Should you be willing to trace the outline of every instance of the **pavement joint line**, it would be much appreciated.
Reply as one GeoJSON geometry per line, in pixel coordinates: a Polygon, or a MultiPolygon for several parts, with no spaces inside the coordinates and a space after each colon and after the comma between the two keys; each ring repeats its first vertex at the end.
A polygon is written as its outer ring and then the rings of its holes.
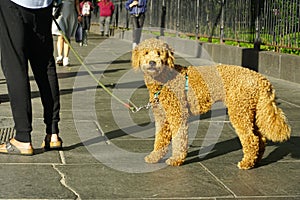
{"type": "Polygon", "coordinates": [[[70,186],[66,183],[65,174],[58,169],[55,164],[52,164],[53,169],[55,169],[61,177],[60,183],[66,188],[72,192],[76,197],[75,199],[77,200],[81,200],[81,198],[79,194],[70,186]]]}
{"type": "Polygon", "coordinates": [[[293,160],[289,161],[285,160],[280,160],[276,162],[281,163],[296,163],[300,162],[300,160],[293,160]]]}
{"type": "Polygon", "coordinates": [[[105,134],[100,125],[99,122],[94,120],[94,122],[97,128],[97,131],[99,131],[101,136],[104,137],[105,137],[105,143],[109,145],[110,144],[111,144],[110,140],[106,138],[108,137],[105,136],[105,134]]]}
{"type": "Polygon", "coordinates": [[[205,197],[158,197],[155,196],[151,197],[135,198],[122,198],[122,200],[141,200],[139,199],[148,200],[175,200],[173,199],[180,200],[209,200],[226,199],[233,199],[233,197],[231,196],[221,196],[205,197]]]}
{"type": "Polygon", "coordinates": [[[102,129],[101,128],[101,127],[98,121],[94,120],[93,121],[95,124],[97,128],[101,135],[101,136],[105,136],[105,135],[102,129]]]}
{"type": "Polygon", "coordinates": [[[59,150],[59,153],[62,164],[65,165],[66,163],[66,161],[64,153],[62,150],[59,150]]]}
{"type": "Polygon", "coordinates": [[[236,198],[237,198],[237,195],[225,184],[215,175],[206,167],[200,162],[199,163],[202,167],[207,172],[219,183],[228,191],[236,198]]]}
{"type": "Polygon", "coordinates": [[[0,163],[0,165],[62,165],[62,163],[16,163],[10,162],[12,163],[0,163]]]}
{"type": "Polygon", "coordinates": [[[282,101],[293,106],[300,108],[300,105],[295,104],[285,100],[281,99],[280,100],[282,101]]]}
{"type": "Polygon", "coordinates": [[[290,198],[297,198],[297,200],[300,196],[300,195],[277,195],[271,196],[273,195],[263,196],[259,196],[255,195],[257,196],[238,196],[235,198],[242,199],[262,199],[277,198],[285,198],[283,199],[290,198]]]}

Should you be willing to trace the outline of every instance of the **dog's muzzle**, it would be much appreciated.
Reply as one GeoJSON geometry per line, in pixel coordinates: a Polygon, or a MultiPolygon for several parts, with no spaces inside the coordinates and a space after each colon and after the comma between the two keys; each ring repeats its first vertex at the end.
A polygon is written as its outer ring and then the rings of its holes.
{"type": "Polygon", "coordinates": [[[146,68],[147,71],[150,72],[156,72],[157,71],[156,66],[156,62],[154,61],[149,61],[149,63],[147,67],[146,68]]]}
{"type": "Polygon", "coordinates": [[[154,61],[150,61],[149,64],[151,68],[154,68],[156,66],[156,62],[154,61]]]}

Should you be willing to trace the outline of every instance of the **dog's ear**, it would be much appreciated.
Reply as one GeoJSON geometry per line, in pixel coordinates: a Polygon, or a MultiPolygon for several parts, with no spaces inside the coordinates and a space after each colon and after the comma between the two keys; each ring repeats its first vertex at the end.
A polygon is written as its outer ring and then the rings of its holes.
{"type": "Polygon", "coordinates": [[[169,46],[168,48],[167,57],[168,55],[167,62],[168,66],[174,68],[174,53],[173,48],[172,50],[169,46]]]}
{"type": "Polygon", "coordinates": [[[132,59],[131,57],[132,66],[135,70],[139,69],[140,65],[140,59],[139,52],[137,47],[135,47],[132,51],[132,59]]]}

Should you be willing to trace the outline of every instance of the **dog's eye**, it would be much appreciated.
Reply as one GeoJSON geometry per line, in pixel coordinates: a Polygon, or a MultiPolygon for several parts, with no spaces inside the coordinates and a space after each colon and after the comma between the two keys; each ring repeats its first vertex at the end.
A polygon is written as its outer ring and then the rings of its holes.
{"type": "Polygon", "coordinates": [[[148,51],[146,51],[145,50],[144,55],[147,55],[148,53],[148,51]]]}
{"type": "Polygon", "coordinates": [[[162,54],[159,52],[157,52],[158,56],[160,56],[162,54]]]}

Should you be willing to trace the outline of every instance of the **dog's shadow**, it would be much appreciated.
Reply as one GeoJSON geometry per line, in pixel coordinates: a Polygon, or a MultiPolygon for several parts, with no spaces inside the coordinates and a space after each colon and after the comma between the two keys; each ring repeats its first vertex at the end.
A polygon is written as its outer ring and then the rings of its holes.
{"type": "Polygon", "coordinates": [[[199,162],[217,157],[228,154],[228,153],[242,149],[241,148],[241,147],[238,137],[232,139],[216,143],[206,147],[202,148],[199,146],[190,145],[190,149],[194,149],[192,151],[188,152],[188,154],[185,163],[184,161],[185,166],[186,164],[190,164],[195,162],[199,162]],[[208,152],[205,157],[204,155],[199,152],[208,152]]]}
{"type": "MultiPolygon", "coordinates": [[[[300,148],[296,144],[300,144],[300,137],[296,136],[292,136],[289,141],[281,143],[274,143],[269,141],[266,147],[266,151],[268,147],[275,146],[274,150],[268,154],[265,153],[263,159],[258,163],[256,167],[264,166],[272,164],[277,162],[281,160],[285,157],[289,155],[295,159],[300,159],[300,148]]],[[[200,152],[200,147],[191,146],[194,150],[190,151],[187,156],[187,158],[184,164],[186,165],[189,164],[203,161],[226,155],[227,154],[241,149],[242,148],[238,137],[232,139],[224,141],[214,144],[214,148],[209,146],[204,148],[211,149],[210,152],[203,156],[199,154],[200,152]]],[[[201,149],[203,153],[206,149],[201,149]]],[[[239,160],[235,161],[238,162],[239,160]]],[[[241,157],[242,159],[242,154],[241,157]]]]}
{"type": "Polygon", "coordinates": [[[281,143],[276,143],[270,142],[269,141],[267,146],[276,146],[276,148],[270,153],[265,157],[262,160],[258,165],[259,166],[263,166],[271,164],[283,159],[285,157],[289,155],[290,155],[291,158],[296,159],[300,159],[300,149],[298,144],[300,143],[300,137],[298,136],[292,136],[289,141],[281,143]]]}

